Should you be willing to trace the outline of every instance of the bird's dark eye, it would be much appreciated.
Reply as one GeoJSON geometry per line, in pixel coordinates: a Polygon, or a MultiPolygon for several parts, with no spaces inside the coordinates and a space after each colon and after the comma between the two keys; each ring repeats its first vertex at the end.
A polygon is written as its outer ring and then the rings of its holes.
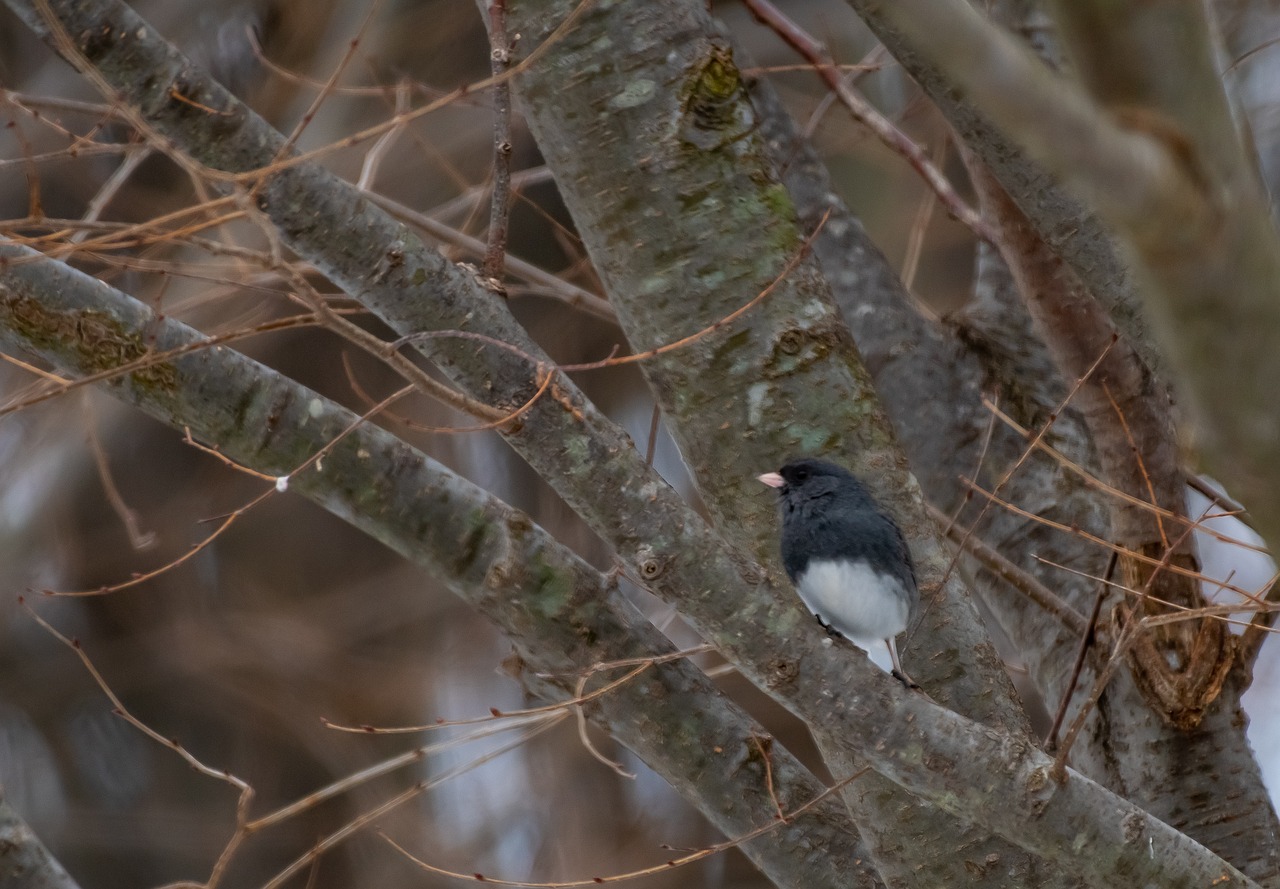
{"type": "Polygon", "coordinates": [[[794,471],[794,476],[797,481],[806,481],[810,474],[809,469],[801,468],[794,471]]]}

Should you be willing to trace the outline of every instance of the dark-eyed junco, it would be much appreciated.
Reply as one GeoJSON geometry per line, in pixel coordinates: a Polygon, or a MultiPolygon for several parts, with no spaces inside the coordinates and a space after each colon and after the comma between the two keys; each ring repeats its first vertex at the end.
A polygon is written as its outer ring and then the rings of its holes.
{"type": "Polygon", "coordinates": [[[848,638],[879,662],[874,653],[883,644],[890,654],[893,675],[909,686],[916,686],[902,670],[894,638],[904,630],[918,607],[919,595],[911,555],[898,525],[880,508],[864,485],[843,467],[817,459],[800,459],[788,463],[778,471],[758,476],[759,481],[779,490],[782,522],[781,549],[784,567],[805,606],[830,633],[848,638]]]}

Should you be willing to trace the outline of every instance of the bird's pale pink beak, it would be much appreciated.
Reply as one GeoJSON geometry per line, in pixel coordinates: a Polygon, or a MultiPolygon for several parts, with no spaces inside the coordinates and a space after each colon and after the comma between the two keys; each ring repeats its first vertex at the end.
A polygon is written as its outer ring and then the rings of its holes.
{"type": "Polygon", "coordinates": [[[768,486],[775,488],[781,488],[785,483],[783,478],[779,473],[772,472],[759,475],[757,480],[768,486]]]}

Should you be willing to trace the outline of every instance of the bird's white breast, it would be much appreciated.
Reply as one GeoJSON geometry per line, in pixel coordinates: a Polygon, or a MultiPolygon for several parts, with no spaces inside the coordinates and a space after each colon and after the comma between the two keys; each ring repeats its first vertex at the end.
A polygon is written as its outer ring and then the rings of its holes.
{"type": "Polygon", "coordinates": [[[909,615],[909,600],[898,579],[874,571],[866,561],[813,559],[796,581],[796,588],[802,600],[809,610],[851,641],[865,644],[894,637],[906,628],[909,615]]]}

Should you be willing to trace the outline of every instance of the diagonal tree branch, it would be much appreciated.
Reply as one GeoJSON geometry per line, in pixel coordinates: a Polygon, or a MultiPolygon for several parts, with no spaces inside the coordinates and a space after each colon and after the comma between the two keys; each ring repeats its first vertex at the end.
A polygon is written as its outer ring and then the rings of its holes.
{"type": "MultiPolygon", "coordinates": [[[[764,79],[752,87],[753,102],[763,115],[761,126],[802,220],[811,226],[826,217],[814,249],[925,492],[952,511],[964,501],[959,478],[980,476],[988,487],[996,485],[1007,468],[1022,460],[1028,442],[995,421],[983,403],[983,394],[994,396],[1029,428],[1040,429],[1051,423],[1054,445],[1083,467],[1094,465],[1091,441],[1077,410],[1059,408],[1067,389],[1031,328],[1031,321],[998,255],[980,249],[977,291],[969,306],[942,325],[931,324],[914,309],[897,276],[833,188],[828,173],[764,79]]],[[[1078,740],[1072,756],[1076,767],[1206,844],[1262,882],[1275,876],[1275,817],[1246,734],[1238,683],[1229,683],[1200,730],[1188,736],[1154,713],[1125,674],[1106,691],[1104,712],[1078,740]]],[[[1095,595],[1086,577],[1101,574],[1105,557],[1071,536],[1053,533],[1011,510],[988,512],[977,532],[1023,569],[1087,612],[1095,595]],[[1066,575],[1052,565],[1071,566],[1082,573],[1066,575]]],[[[1022,595],[1014,595],[988,571],[977,571],[977,586],[1002,628],[1015,642],[1041,697],[1052,706],[1064,699],[1077,640],[1022,595]]],[[[1105,500],[1057,463],[1034,453],[1005,484],[1007,497],[1031,513],[1046,515],[1105,539],[1109,536],[1105,500]]],[[[961,512],[957,528],[970,529],[974,510],[961,512]]]]}
{"type": "MultiPolygon", "coordinates": [[[[269,475],[287,474],[350,427],[356,426],[324,459],[323,467],[293,475],[288,487],[358,527],[428,571],[505,631],[530,669],[522,679],[549,701],[573,697],[578,676],[603,662],[664,656],[675,649],[619,592],[613,581],[596,571],[520,513],[371,424],[304,387],[228,348],[204,349],[136,372],[110,384],[114,394],[179,430],[186,428],[228,457],[269,475]]],[[[691,662],[660,664],[599,700],[589,714],[697,806],[727,836],[741,835],[769,822],[776,810],[771,791],[788,810],[819,796],[825,787],[779,744],[772,744],[770,787],[755,743],[766,731],[732,703],[691,662]]],[[[0,246],[0,339],[31,351],[75,374],[89,373],[122,356],[136,357],[152,342],[157,351],[198,345],[204,337],[177,321],[158,318],[137,301],[61,264],[19,247],[0,246]]],[[[831,798],[797,820],[748,843],[743,851],[779,885],[848,886],[848,863],[866,859],[841,805],[831,798]],[[810,842],[832,850],[832,855],[812,856],[810,842]]],[[[875,885],[869,870],[859,868],[858,886],[875,885]]]]}
{"type": "MultiPolygon", "coordinates": [[[[1104,886],[1118,871],[1175,885],[1194,885],[1225,875],[1228,881],[1238,878],[1202,849],[1072,772],[1064,789],[1047,789],[1039,777],[1050,764],[1041,754],[918,699],[901,700],[901,690],[856,661],[846,664],[817,656],[822,642],[815,630],[795,626],[797,608],[777,610],[742,575],[759,578],[753,567],[726,554],[722,543],[699,522],[676,523],[690,513],[675,507],[664,486],[642,473],[627,474],[629,456],[624,449],[576,454],[579,463],[593,465],[592,493],[610,509],[617,505],[598,493],[615,494],[609,467],[617,456],[623,483],[617,490],[639,505],[624,514],[636,524],[611,527],[609,533],[626,558],[643,566],[657,589],[681,601],[703,630],[743,666],[745,673],[811,723],[822,728],[842,750],[860,751],[885,774],[964,819],[976,820],[1064,867],[1085,867],[1087,879],[1104,886]],[[1083,863],[1070,850],[1072,841],[1082,839],[1103,852],[1083,863]],[[980,812],[988,793],[998,793],[1011,804],[995,812],[980,812]],[[1148,842],[1140,851],[1125,844],[1138,828],[1148,842]],[[993,761],[1006,766],[979,778],[975,770],[993,761]],[[788,654],[765,662],[758,651],[788,654]]],[[[396,297],[433,295],[451,312],[468,291],[445,287],[453,281],[446,268],[433,280],[416,252],[405,278],[395,275],[396,297]]],[[[334,208],[313,204],[306,209],[313,229],[290,233],[301,245],[315,247],[314,219],[327,217],[319,210],[346,209],[345,218],[386,233],[360,206],[339,203],[334,208]]],[[[137,42],[155,38],[134,19],[135,29],[82,32],[137,42]]],[[[552,439],[559,448],[574,451],[576,425],[565,422],[566,439],[552,439]]],[[[490,369],[486,381],[501,393],[514,381],[490,369]]],[[[461,366],[464,350],[456,350],[450,369],[461,376],[471,371],[461,366]]],[[[164,112],[166,77],[155,75],[162,88],[158,109],[164,112]]],[[[466,319],[467,324],[481,325],[494,312],[466,319]]],[[[588,515],[601,515],[585,504],[577,504],[588,515]]],[[[345,233],[367,234],[358,224],[345,233]]],[[[553,427],[542,415],[542,432],[553,427]]],[[[767,594],[781,593],[762,583],[767,594]]],[[[376,261],[366,268],[383,270],[376,261]]]]}
{"type": "MultiPolygon", "coordinates": [[[[935,68],[1038,161],[1084,197],[1125,237],[1149,282],[1146,304],[1179,366],[1175,368],[1184,389],[1194,396],[1203,454],[1229,489],[1255,491],[1260,505],[1254,512],[1264,537],[1280,539],[1280,475],[1273,458],[1274,443],[1280,435],[1280,415],[1259,407],[1271,404],[1270,381],[1280,376],[1280,356],[1265,337],[1241,337],[1238,332],[1272,330],[1280,326],[1280,302],[1274,298],[1275,281],[1280,280],[1280,254],[1262,191],[1243,158],[1219,86],[1212,97],[1202,91],[1142,92],[1135,77],[1120,95],[1142,102],[1133,109],[1105,111],[1076,85],[1056,76],[1020,45],[962,0],[851,0],[862,15],[895,30],[908,47],[935,68]]],[[[1122,55],[1149,85],[1149,66],[1162,54],[1170,66],[1189,66],[1203,84],[1217,84],[1202,5],[1180,4],[1181,38],[1155,48],[1121,43],[1122,55]]],[[[1085,23],[1092,12],[1065,4],[1069,22],[1085,23]]],[[[1090,30],[1082,26],[1065,29],[1078,34],[1090,30]]],[[[1103,102],[1112,96],[1097,86],[1103,102]]]]}
{"type": "MultiPolygon", "coordinates": [[[[527,119],[634,348],[649,351],[677,337],[708,331],[684,348],[655,355],[641,365],[720,531],[776,565],[775,507],[747,467],[774,468],[796,453],[821,452],[856,466],[905,521],[928,606],[907,654],[930,693],[969,717],[1017,734],[1027,731],[1020,705],[958,577],[947,575],[953,553],[928,515],[814,259],[793,260],[804,244],[784,189],[775,177],[730,48],[699,2],[667,4],[665,16],[638,22],[626,7],[590,9],[516,80],[527,119]],[[731,325],[715,326],[767,288],[769,296],[731,325]],[[655,85],[642,102],[623,99],[638,81],[655,85]],[[574,71],[593,71],[591,78],[573,78],[574,71]]],[[[968,880],[964,862],[999,859],[1011,880],[1028,880],[1035,863],[1016,849],[942,813],[925,810],[884,783],[866,780],[846,796],[886,883],[901,879],[968,880]],[[918,843],[902,844],[903,834],[922,838],[918,843]]],[[[509,4],[510,23],[536,47],[544,43],[574,7],[572,3],[535,1],[509,4]]],[[[855,769],[819,731],[818,740],[838,774],[855,769]]]]}
{"type": "MultiPolygon", "coordinates": [[[[842,713],[848,748],[862,754],[883,775],[962,818],[973,819],[1098,886],[1112,886],[1117,873],[1167,887],[1256,886],[1208,850],[1070,769],[1059,786],[1048,778],[1053,761],[1025,740],[980,725],[941,708],[857,659],[835,671],[833,658],[808,660],[804,671],[780,657],[773,662],[772,686],[798,691],[800,714],[820,723],[842,713]],[[1083,860],[1075,850],[1078,842],[1091,850],[1083,860]],[[990,807],[992,795],[1005,804],[990,807]]],[[[599,576],[556,544],[525,517],[368,424],[361,424],[332,450],[320,470],[300,474],[290,486],[441,575],[442,580],[496,618],[513,602],[503,584],[516,583],[529,594],[532,613],[554,615],[553,621],[530,620],[530,612],[505,612],[514,640],[533,646],[532,628],[547,623],[573,651],[586,644],[585,621],[602,618],[599,576]],[[527,569],[546,562],[546,572],[527,569]]],[[[319,397],[225,348],[198,352],[133,373],[112,384],[116,394],[172,425],[192,424],[201,436],[224,445],[226,453],[268,473],[284,474],[357,421],[347,410],[329,410],[319,397]]],[[[200,335],[97,281],[56,262],[12,262],[33,256],[26,248],[4,247],[7,262],[0,266],[0,330],[4,341],[38,354],[70,372],[86,373],[140,351],[151,341],[160,349],[174,348],[200,335]]]]}
{"type": "Polygon", "coordinates": [[[79,889],[79,885],[65,870],[28,826],[10,806],[0,792],[0,889],[79,889]]]}
{"type": "MultiPolygon", "coordinates": [[[[920,52],[890,18],[887,5],[876,0],[848,0],[850,5],[943,114],[962,141],[980,157],[1031,220],[1051,248],[1070,264],[1090,291],[1103,300],[1116,323],[1142,352],[1149,366],[1159,371],[1164,361],[1154,344],[1147,318],[1141,309],[1137,286],[1122,247],[1111,230],[1105,226],[1096,213],[1034,159],[1020,149],[971,95],[955,89],[946,72],[930,57],[920,52]]],[[[1034,3],[1020,0],[997,0],[985,7],[1013,32],[1038,34],[1032,41],[1043,55],[1051,55],[1050,65],[1062,67],[1051,35],[1043,38],[1045,16],[1034,3]]]]}

